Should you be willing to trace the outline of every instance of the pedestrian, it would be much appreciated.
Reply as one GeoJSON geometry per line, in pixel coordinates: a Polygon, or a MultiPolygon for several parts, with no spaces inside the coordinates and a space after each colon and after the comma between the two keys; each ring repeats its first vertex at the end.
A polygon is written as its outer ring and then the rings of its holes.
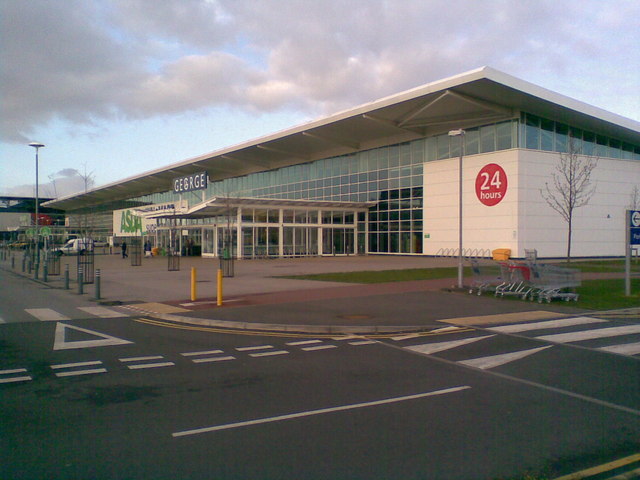
{"type": "Polygon", "coordinates": [[[121,245],[122,255],[122,257],[123,259],[128,257],[127,250],[127,246],[126,241],[123,241],[121,245]]]}

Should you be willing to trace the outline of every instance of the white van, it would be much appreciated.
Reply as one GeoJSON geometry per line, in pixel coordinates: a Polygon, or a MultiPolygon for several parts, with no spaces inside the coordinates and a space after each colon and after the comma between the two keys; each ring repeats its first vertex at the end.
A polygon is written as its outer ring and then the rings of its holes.
{"type": "Polygon", "coordinates": [[[94,241],[89,238],[75,238],[67,241],[67,243],[61,247],[53,250],[53,254],[54,253],[69,255],[75,255],[89,251],[94,251],[94,241]]]}

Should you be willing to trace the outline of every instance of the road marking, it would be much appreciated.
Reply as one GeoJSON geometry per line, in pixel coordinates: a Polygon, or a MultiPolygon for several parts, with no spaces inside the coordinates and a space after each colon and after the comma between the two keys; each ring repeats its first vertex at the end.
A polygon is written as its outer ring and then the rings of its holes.
{"type": "Polygon", "coordinates": [[[337,346],[335,345],[316,345],[318,346],[303,347],[302,350],[305,351],[312,351],[328,349],[337,348],[337,346]]]}
{"type": "Polygon", "coordinates": [[[192,359],[193,363],[204,363],[213,362],[226,361],[233,360],[237,357],[231,356],[225,356],[223,357],[209,357],[196,359],[192,359]]]}
{"type": "Polygon", "coordinates": [[[640,325],[627,325],[629,326],[614,327],[590,330],[568,333],[547,335],[534,337],[539,340],[548,341],[559,343],[577,342],[580,341],[626,335],[640,333],[640,325]]]}
{"type": "Polygon", "coordinates": [[[23,376],[19,377],[15,377],[5,378],[0,379],[0,384],[5,383],[12,383],[17,382],[28,381],[32,380],[32,377],[28,376],[23,376]]]}
{"type": "Polygon", "coordinates": [[[484,336],[470,338],[459,340],[444,342],[431,343],[412,346],[404,347],[409,350],[424,354],[430,354],[439,352],[465,345],[496,336],[494,335],[490,335],[484,336]]]}
{"type": "Polygon", "coordinates": [[[262,346],[257,346],[241,347],[237,347],[236,350],[239,351],[249,351],[262,350],[275,348],[271,345],[264,345],[262,346]]]}
{"type": "Polygon", "coordinates": [[[63,372],[57,372],[54,374],[58,377],[64,377],[84,375],[103,373],[105,373],[108,371],[104,368],[100,368],[98,369],[78,370],[63,372]]]}
{"type": "Polygon", "coordinates": [[[62,323],[57,323],[56,326],[53,350],[61,350],[83,348],[90,348],[106,346],[111,346],[129,344],[133,343],[133,342],[115,337],[95,331],[82,328],[62,323]],[[102,338],[99,340],[69,341],[66,340],[66,333],[68,329],[70,329],[82,332],[86,334],[102,338]]]}
{"type": "Polygon", "coordinates": [[[404,335],[391,337],[391,340],[397,341],[401,341],[414,338],[421,336],[419,333],[416,333],[412,334],[406,334],[404,335]]]}
{"type": "Polygon", "coordinates": [[[100,306],[95,306],[93,307],[78,307],[78,309],[95,316],[102,318],[112,318],[127,317],[128,315],[100,306]]]}
{"type": "Polygon", "coordinates": [[[198,356],[203,355],[218,354],[223,353],[223,350],[211,350],[207,351],[191,352],[181,353],[182,356],[198,356]]]}
{"type": "Polygon", "coordinates": [[[355,404],[320,409],[258,419],[214,426],[176,432],[172,434],[173,438],[224,430],[225,430],[288,420],[343,411],[395,403],[428,397],[444,395],[470,389],[470,386],[461,386],[411,395],[355,404]]]}
{"type": "Polygon", "coordinates": [[[155,356],[131,357],[125,358],[120,358],[119,361],[124,362],[146,361],[151,360],[157,360],[165,358],[161,355],[157,355],[155,356]]]}
{"type": "Polygon", "coordinates": [[[379,342],[372,340],[359,340],[361,341],[356,341],[348,342],[350,345],[357,346],[375,344],[379,342]]]}
{"type": "Polygon", "coordinates": [[[50,368],[53,369],[74,368],[75,367],[88,366],[101,365],[103,361],[85,361],[87,362],[69,363],[65,364],[51,365],[50,368]]]}
{"type": "Polygon", "coordinates": [[[176,365],[172,362],[163,362],[159,363],[142,364],[132,365],[127,365],[128,368],[133,370],[142,369],[156,368],[169,366],[173,366],[176,365]]]}
{"type": "Polygon", "coordinates": [[[615,345],[598,348],[598,350],[614,353],[626,355],[633,355],[640,354],[640,342],[636,342],[638,343],[634,343],[615,345]]]}
{"type": "Polygon", "coordinates": [[[6,323],[6,322],[1,316],[0,319],[0,324],[6,323]]]}
{"type": "Polygon", "coordinates": [[[288,354],[290,352],[283,350],[279,350],[277,351],[273,351],[258,353],[256,353],[248,354],[252,357],[262,357],[280,355],[288,354]]]}
{"type": "Polygon", "coordinates": [[[19,369],[3,370],[0,371],[0,375],[9,374],[21,373],[25,373],[28,371],[24,368],[17,368],[19,369]]]}
{"type": "MultiPolygon", "coordinates": [[[[630,456],[597,466],[554,479],[557,480],[575,480],[592,477],[593,476],[629,465],[634,463],[640,461],[640,454],[635,454],[630,456]]],[[[622,475],[619,477],[611,477],[614,478],[633,478],[622,475]]]]}
{"type": "Polygon", "coordinates": [[[516,333],[535,330],[561,328],[571,326],[597,323],[608,322],[607,320],[589,317],[573,317],[564,319],[529,323],[510,325],[495,327],[488,327],[487,330],[503,333],[516,333]]]}
{"type": "Polygon", "coordinates": [[[287,342],[286,345],[293,346],[308,345],[313,344],[322,343],[322,340],[305,340],[303,341],[287,342]]]}
{"type": "Polygon", "coordinates": [[[481,369],[489,369],[515,361],[552,347],[552,345],[541,347],[515,352],[484,357],[460,361],[457,363],[481,369]]]}
{"type": "Polygon", "coordinates": [[[61,314],[56,311],[49,308],[34,308],[30,309],[25,309],[25,311],[34,317],[41,321],[61,321],[70,320],[70,318],[65,316],[61,314]]]}

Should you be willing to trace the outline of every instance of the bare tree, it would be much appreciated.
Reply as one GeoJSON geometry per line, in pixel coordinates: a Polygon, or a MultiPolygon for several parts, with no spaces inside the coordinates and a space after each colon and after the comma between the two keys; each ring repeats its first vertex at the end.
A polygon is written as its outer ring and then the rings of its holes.
{"type": "Polygon", "coordinates": [[[567,223],[568,227],[567,240],[567,263],[571,260],[572,227],[574,210],[588,204],[595,191],[595,185],[592,185],[591,176],[598,163],[598,158],[581,155],[581,150],[579,142],[569,134],[567,145],[567,152],[559,154],[559,161],[552,176],[553,181],[551,186],[545,182],[545,188],[540,191],[542,196],[550,207],[560,214],[567,223]]]}
{"type": "Polygon", "coordinates": [[[631,210],[639,210],[640,208],[640,189],[638,186],[634,186],[631,193],[630,198],[630,204],[629,206],[631,210]]]}

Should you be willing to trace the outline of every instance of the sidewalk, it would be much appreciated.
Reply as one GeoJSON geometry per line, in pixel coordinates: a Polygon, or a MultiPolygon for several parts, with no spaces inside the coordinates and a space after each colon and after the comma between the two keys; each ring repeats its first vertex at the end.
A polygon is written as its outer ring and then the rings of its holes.
{"type": "MultiPolygon", "coordinates": [[[[357,332],[417,330],[442,327],[442,321],[465,324],[473,320],[484,323],[503,321],[515,315],[520,321],[563,316],[585,311],[565,304],[540,304],[483,297],[452,291],[457,279],[445,279],[375,284],[350,284],[281,278],[286,275],[297,275],[317,273],[422,268],[452,267],[457,265],[457,259],[401,256],[359,256],[235,261],[235,276],[223,280],[223,307],[216,307],[216,279],[218,260],[195,257],[181,257],[179,271],[168,271],[167,257],[143,258],[140,266],[131,266],[130,259],[123,259],[118,254],[95,255],[95,267],[101,274],[101,304],[125,305],[128,310],[166,320],[230,328],[316,332],[323,331],[357,332]],[[197,275],[197,301],[190,301],[191,268],[195,268],[197,275]]],[[[70,295],[77,295],[76,276],[76,258],[64,256],[61,260],[61,274],[69,264],[70,280],[70,295]]],[[[47,284],[53,288],[63,288],[63,276],[50,276],[47,284]]],[[[85,296],[95,296],[95,286],[87,283],[84,287],[85,296]]],[[[14,272],[21,274],[21,263],[16,259],[14,272]]],[[[6,270],[12,270],[9,260],[0,263],[6,270]]]]}

